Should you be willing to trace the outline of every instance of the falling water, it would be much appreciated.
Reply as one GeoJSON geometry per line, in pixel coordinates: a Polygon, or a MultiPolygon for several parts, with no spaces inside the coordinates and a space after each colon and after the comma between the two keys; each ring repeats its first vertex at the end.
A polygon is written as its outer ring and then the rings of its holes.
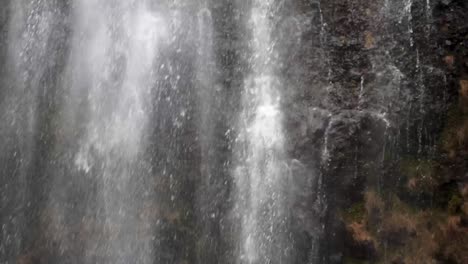
{"type": "Polygon", "coordinates": [[[358,105],[360,109],[362,109],[364,102],[365,104],[364,99],[364,86],[365,80],[364,76],[361,76],[360,79],[360,88],[358,101],[358,105]]]}
{"type": "MultiPolygon", "coordinates": [[[[70,208],[75,208],[82,216],[80,225],[83,232],[90,232],[88,237],[83,238],[83,263],[107,262],[112,263],[152,263],[153,257],[151,242],[152,226],[145,224],[139,215],[141,197],[134,192],[148,192],[143,183],[144,175],[149,173],[143,167],[144,135],[151,105],[148,99],[155,84],[155,73],[152,69],[158,57],[159,45],[164,45],[164,40],[167,36],[167,28],[163,16],[155,10],[151,10],[145,1],[118,2],[114,1],[76,1],[71,14],[73,33],[70,44],[70,55],[64,67],[64,76],[57,85],[63,86],[56,99],[61,108],[57,110],[54,125],[57,129],[57,142],[48,147],[54,159],[44,164],[45,173],[50,174],[50,190],[43,210],[50,213],[40,215],[45,234],[59,244],[59,254],[69,254],[78,239],[72,239],[69,220],[70,208]],[[85,206],[84,211],[69,203],[75,182],[95,182],[100,187],[93,199],[91,187],[80,206],[85,206]],[[62,178],[66,169],[69,179],[62,178]]],[[[27,127],[17,127],[18,131],[25,133],[22,153],[34,154],[36,146],[27,139],[36,133],[40,115],[35,115],[40,97],[51,92],[43,80],[49,63],[59,51],[50,52],[57,25],[64,18],[59,16],[61,7],[53,1],[29,1],[29,3],[16,4],[12,7],[13,17],[11,21],[10,42],[11,63],[17,66],[15,85],[15,90],[11,96],[21,96],[23,101],[15,104],[25,110],[8,107],[15,118],[23,116],[27,118],[27,127]]]]}
{"type": "Polygon", "coordinates": [[[332,118],[330,118],[327,128],[325,129],[324,138],[322,155],[321,160],[322,164],[326,167],[328,164],[330,156],[329,149],[329,142],[330,132],[336,119],[332,118]]]}
{"type": "Polygon", "coordinates": [[[413,47],[414,45],[414,38],[413,33],[414,35],[413,24],[413,17],[412,12],[413,4],[413,0],[406,0],[404,8],[404,12],[407,17],[408,21],[408,33],[410,42],[410,46],[413,47]]]}
{"type": "Polygon", "coordinates": [[[282,124],[282,115],[280,107],[281,99],[280,87],[281,82],[275,73],[275,67],[278,62],[272,34],[274,11],[277,2],[273,0],[254,1],[251,11],[249,24],[252,29],[252,38],[250,42],[252,50],[251,62],[252,72],[245,82],[245,88],[243,101],[244,107],[240,120],[242,143],[240,157],[241,161],[235,175],[239,194],[239,212],[241,216],[242,226],[240,263],[288,263],[286,257],[288,249],[287,236],[287,211],[284,191],[286,187],[288,174],[285,164],[284,138],[282,124]]]}
{"type": "Polygon", "coordinates": [[[103,183],[102,195],[97,202],[98,208],[102,208],[104,221],[102,228],[106,231],[99,245],[92,244],[88,246],[89,253],[115,257],[114,263],[127,263],[128,259],[136,260],[140,263],[152,263],[149,237],[139,235],[138,231],[149,234],[151,230],[129,231],[138,226],[136,209],[138,202],[131,192],[145,190],[144,186],[138,186],[134,179],[142,174],[138,169],[138,162],[144,149],[143,134],[147,123],[150,104],[147,99],[154,84],[153,64],[157,58],[158,46],[167,36],[166,27],[162,16],[149,8],[143,1],[122,2],[108,1],[82,1],[76,7],[76,30],[78,34],[73,41],[72,57],[69,63],[71,84],[71,91],[78,97],[76,93],[87,94],[89,119],[85,129],[85,136],[80,143],[80,148],[75,157],[75,165],[86,174],[98,170],[97,175],[103,183]],[[83,83],[83,78],[88,82],[83,83]]]}
{"type": "Polygon", "coordinates": [[[411,262],[415,251],[424,263],[443,262],[448,252],[433,252],[446,246],[432,239],[429,249],[420,242],[433,235],[416,210],[423,208],[433,226],[445,231],[448,222],[461,235],[466,184],[457,163],[463,155],[465,137],[466,71],[463,67],[463,37],[456,32],[466,8],[459,1],[387,0],[358,4],[354,1],[214,0],[3,0],[0,12],[0,212],[0,263],[134,264],[216,263],[257,264],[380,262],[411,262]],[[455,195],[448,201],[437,201],[441,206],[433,208],[412,198],[432,196],[419,177],[422,170],[429,170],[421,179],[444,172],[444,184],[428,188],[455,195]],[[455,215],[442,205],[461,202],[455,215]],[[404,239],[391,237],[394,228],[402,232],[404,239]],[[412,207],[415,212],[394,211],[412,207]],[[430,219],[432,211],[441,219],[430,219]],[[405,244],[415,247],[404,251],[405,244]]]}
{"type": "MultiPolygon", "coordinates": [[[[211,112],[212,98],[211,96],[214,91],[214,85],[213,81],[214,69],[213,46],[213,30],[212,32],[213,23],[210,10],[206,6],[197,13],[198,27],[198,61],[197,82],[199,86],[198,89],[200,101],[204,101],[201,107],[201,115],[200,119],[201,123],[200,128],[203,131],[200,133],[202,153],[204,162],[210,160],[209,153],[210,146],[213,130],[212,126],[214,122],[210,122],[213,113],[211,112]]],[[[204,164],[202,169],[205,176],[207,175],[206,181],[210,180],[211,175],[208,164],[204,164]]]]}
{"type": "Polygon", "coordinates": [[[0,249],[0,261],[10,258],[19,252],[25,245],[20,238],[26,235],[28,222],[26,216],[31,208],[31,202],[36,197],[31,197],[32,188],[27,188],[31,173],[30,168],[34,162],[34,155],[35,143],[34,134],[38,125],[36,120],[39,104],[37,99],[40,95],[42,76],[47,68],[41,66],[49,62],[50,51],[47,47],[48,38],[53,27],[54,17],[57,13],[53,6],[46,1],[14,1],[9,8],[11,15],[7,36],[8,40],[6,62],[9,66],[7,70],[8,75],[6,80],[9,84],[2,87],[1,132],[0,147],[3,151],[0,155],[3,169],[1,181],[2,207],[1,227],[2,231],[0,249]]]}

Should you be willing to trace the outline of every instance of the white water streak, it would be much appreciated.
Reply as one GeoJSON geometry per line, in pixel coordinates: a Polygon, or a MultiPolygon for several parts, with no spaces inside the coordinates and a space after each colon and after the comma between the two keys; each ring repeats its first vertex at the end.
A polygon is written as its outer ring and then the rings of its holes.
{"type": "Polygon", "coordinates": [[[243,246],[240,258],[247,263],[269,263],[276,258],[283,258],[288,245],[284,243],[286,217],[285,212],[285,197],[282,192],[288,176],[287,169],[285,165],[284,137],[282,124],[281,99],[279,91],[281,83],[275,73],[275,66],[278,62],[274,41],[272,37],[272,10],[275,6],[275,1],[271,0],[261,1],[254,1],[251,13],[250,24],[252,31],[251,45],[253,52],[251,60],[252,74],[245,82],[244,109],[241,119],[243,121],[247,120],[242,126],[244,130],[242,134],[246,153],[242,156],[243,163],[237,170],[236,180],[239,191],[239,199],[245,201],[240,213],[242,218],[242,236],[243,246]]]}
{"type": "Polygon", "coordinates": [[[81,140],[80,149],[75,158],[76,167],[87,174],[93,169],[98,172],[102,185],[100,205],[104,210],[104,223],[102,236],[98,239],[89,239],[86,252],[88,256],[103,255],[114,259],[123,264],[129,258],[140,263],[152,263],[152,250],[150,246],[149,236],[142,236],[135,230],[128,230],[139,224],[132,222],[135,217],[129,210],[138,204],[132,196],[130,186],[135,184],[135,165],[139,156],[144,149],[142,141],[148,119],[151,104],[149,100],[154,80],[153,66],[158,55],[158,47],[167,34],[167,28],[163,16],[149,9],[144,1],[110,1],[88,0],[77,2],[75,9],[75,35],[73,39],[72,54],[68,67],[69,77],[71,81],[70,89],[71,99],[69,108],[71,112],[77,112],[76,99],[86,95],[88,113],[85,136],[81,140]]]}

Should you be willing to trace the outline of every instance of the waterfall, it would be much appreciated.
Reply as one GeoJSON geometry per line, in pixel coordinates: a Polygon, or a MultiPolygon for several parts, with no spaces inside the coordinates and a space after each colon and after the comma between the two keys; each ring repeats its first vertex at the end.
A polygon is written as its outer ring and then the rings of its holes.
{"type": "Polygon", "coordinates": [[[468,191],[468,177],[464,172],[468,140],[468,69],[466,65],[465,19],[468,7],[463,1],[400,0],[364,1],[320,0],[302,1],[260,0],[1,0],[0,17],[0,258],[1,264],[111,264],[221,264],[418,263],[466,263],[465,247],[468,191]],[[463,239],[452,244],[451,237],[463,239]]]}
{"type": "MultiPolygon", "coordinates": [[[[72,45],[72,55],[68,65],[70,82],[71,100],[74,101],[84,95],[87,102],[87,122],[84,129],[84,137],[80,139],[78,151],[75,156],[75,166],[86,175],[92,173],[97,177],[103,186],[95,205],[98,210],[102,210],[101,221],[102,234],[98,244],[96,240],[88,242],[86,254],[109,256],[115,258],[114,263],[126,263],[130,260],[140,263],[152,263],[151,236],[151,228],[138,218],[138,208],[141,201],[132,193],[150,191],[142,183],[141,179],[146,172],[141,169],[141,162],[145,144],[143,137],[150,112],[151,103],[148,99],[153,92],[155,85],[155,73],[153,69],[158,57],[158,46],[164,44],[164,40],[168,38],[167,25],[162,15],[153,10],[143,1],[116,2],[112,1],[80,1],[75,8],[75,34],[72,45]]],[[[67,109],[74,109],[71,104],[67,109]]]]}
{"type": "MultiPolygon", "coordinates": [[[[32,1],[12,3],[9,36],[8,63],[12,65],[10,87],[3,106],[10,113],[2,120],[10,120],[12,140],[19,140],[17,150],[12,150],[20,163],[17,204],[23,207],[19,210],[23,215],[30,214],[35,198],[46,201],[38,207],[37,219],[21,219],[21,214],[14,215],[17,231],[12,241],[28,241],[20,237],[30,237],[32,241],[43,238],[58,244],[58,255],[69,255],[73,252],[80,252],[81,263],[154,263],[154,224],[142,214],[144,198],[153,190],[144,184],[150,173],[144,157],[148,122],[152,104],[149,100],[157,87],[156,79],[160,78],[155,70],[161,50],[169,38],[167,16],[162,10],[153,9],[147,1],[90,1],[75,1],[67,19],[64,13],[68,7],[53,1],[32,1]],[[60,35],[60,28],[66,19],[71,20],[69,50],[69,57],[63,60],[62,65],[57,62],[68,49],[53,42],[64,43],[65,35],[60,35]],[[28,225],[29,220],[44,231],[36,237],[20,231],[21,225],[28,225]],[[36,179],[40,185],[28,187],[36,179]],[[34,193],[45,197],[28,197],[34,193]],[[75,232],[80,232],[82,237],[75,237],[75,232]],[[41,164],[34,171],[35,162],[41,164]],[[50,117],[43,118],[47,110],[50,117]],[[76,219],[70,219],[70,215],[75,215],[76,219]],[[81,190],[85,184],[88,190],[81,190]],[[37,188],[45,188],[38,193],[37,188]]],[[[40,246],[36,250],[22,254],[44,254],[44,249],[40,246]]],[[[20,245],[15,247],[28,251],[37,245],[20,245]]]]}
{"type": "Polygon", "coordinates": [[[239,258],[240,263],[289,263],[286,258],[288,249],[288,220],[287,201],[285,195],[288,182],[288,172],[286,164],[285,141],[283,132],[281,106],[281,81],[276,72],[278,59],[273,32],[276,2],[272,0],[266,1],[253,1],[248,25],[253,29],[249,42],[252,53],[250,59],[251,73],[246,77],[243,95],[243,110],[239,119],[240,133],[238,145],[239,165],[236,169],[235,176],[238,192],[239,213],[241,218],[241,252],[239,258]]]}
{"type": "Polygon", "coordinates": [[[41,150],[48,140],[48,136],[41,136],[41,142],[37,142],[37,129],[43,125],[41,117],[45,116],[39,112],[47,111],[52,102],[46,102],[46,92],[43,86],[47,85],[54,86],[54,81],[49,72],[54,66],[54,60],[58,57],[52,50],[61,46],[57,43],[47,44],[57,39],[51,38],[51,33],[54,28],[60,33],[60,24],[55,17],[60,15],[60,11],[55,8],[53,3],[39,0],[35,1],[13,1],[9,3],[1,3],[9,18],[8,24],[1,26],[6,29],[5,38],[6,54],[2,57],[6,60],[1,62],[4,73],[1,83],[0,116],[1,123],[0,134],[0,147],[3,151],[0,155],[1,174],[0,179],[1,212],[0,261],[14,257],[26,246],[27,239],[20,238],[34,236],[28,228],[36,222],[29,216],[36,216],[37,212],[32,205],[40,197],[34,197],[38,192],[36,185],[40,181],[33,176],[43,169],[44,164],[38,164],[45,159],[40,159],[41,150]]]}
{"type": "MultiPolygon", "coordinates": [[[[211,122],[213,115],[211,108],[214,97],[210,96],[215,92],[213,80],[214,70],[213,47],[213,31],[212,33],[213,23],[211,13],[206,6],[197,13],[198,25],[198,50],[197,77],[198,89],[200,100],[204,102],[201,106],[200,113],[200,129],[201,131],[200,136],[202,157],[203,161],[210,161],[210,148],[213,130],[213,122],[211,122]]],[[[207,176],[205,180],[209,182],[212,175],[209,168],[210,164],[204,164],[203,173],[207,176]]]]}

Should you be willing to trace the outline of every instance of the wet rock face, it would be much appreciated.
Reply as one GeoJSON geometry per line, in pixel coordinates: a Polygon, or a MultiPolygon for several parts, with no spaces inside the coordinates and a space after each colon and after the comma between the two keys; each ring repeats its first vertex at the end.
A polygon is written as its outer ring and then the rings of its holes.
{"type": "MultiPolygon", "coordinates": [[[[466,157],[468,150],[468,2],[461,0],[329,0],[317,1],[293,0],[278,5],[279,18],[274,18],[278,65],[275,73],[282,78],[281,103],[285,141],[288,192],[284,193],[288,204],[292,263],[350,263],[388,261],[395,263],[412,263],[438,261],[442,263],[467,263],[468,178],[466,157]]],[[[155,229],[144,233],[155,237],[150,246],[157,249],[156,263],[235,263],[239,246],[239,222],[233,221],[235,183],[232,178],[233,146],[236,140],[236,125],[241,108],[242,89],[249,66],[249,48],[243,38],[248,35],[249,3],[244,1],[212,0],[196,16],[190,10],[200,2],[186,3],[181,13],[188,19],[178,33],[183,36],[164,52],[163,60],[168,63],[157,71],[167,77],[157,81],[162,88],[161,93],[148,95],[156,106],[150,114],[151,123],[146,148],[138,168],[146,173],[139,183],[152,189],[151,195],[132,190],[140,203],[129,211],[138,211],[138,223],[151,223],[155,229]],[[206,65],[197,61],[194,24],[212,22],[212,83],[198,82],[197,69],[206,65]],[[196,94],[197,85],[209,90],[204,94],[196,94]],[[183,89],[174,89],[173,82],[178,82],[183,89]]],[[[0,155],[0,210],[13,213],[0,214],[0,223],[8,222],[4,232],[18,235],[15,239],[1,239],[0,262],[6,259],[12,263],[94,263],[110,261],[108,257],[97,254],[87,258],[84,245],[100,233],[98,219],[82,201],[96,201],[104,183],[73,169],[74,152],[78,147],[72,130],[79,134],[84,129],[79,123],[60,131],[57,125],[61,100],[66,97],[60,90],[70,46],[72,6],[70,1],[49,1],[57,5],[56,19],[42,62],[46,68],[39,78],[34,134],[20,133],[2,127],[0,143],[8,146],[0,155]],[[51,226],[51,216],[58,213],[47,202],[50,193],[58,195],[65,217],[61,225],[51,226]],[[25,137],[33,146],[30,155],[20,143],[25,137]],[[72,176],[54,182],[52,171],[72,176]],[[11,221],[18,211],[19,220],[11,221]]],[[[12,1],[2,0],[0,4],[0,98],[2,105],[12,88],[7,61],[9,10],[12,1]]],[[[155,1],[154,8],[171,5],[174,1],[155,1]]],[[[86,114],[81,114],[72,123],[86,120],[86,114]]],[[[18,121],[26,128],[27,119],[18,121]]]]}
{"type": "Polygon", "coordinates": [[[5,0],[1,2],[1,3],[4,8],[3,7],[1,12],[0,10],[0,34],[2,41],[0,41],[0,61],[4,60],[6,45],[6,36],[7,32],[6,25],[7,27],[8,16],[9,2],[5,0]]]}
{"type": "MultiPolygon", "coordinates": [[[[452,212],[462,204],[460,189],[448,186],[464,186],[465,178],[461,168],[466,166],[459,157],[463,155],[465,131],[464,121],[464,84],[466,69],[464,62],[466,55],[466,20],[460,15],[467,12],[467,5],[459,1],[413,1],[392,2],[385,10],[364,4],[359,5],[367,10],[356,17],[347,12],[355,2],[351,1],[335,5],[332,0],[327,7],[344,17],[334,18],[330,21],[347,21],[355,26],[354,30],[346,30],[347,26],[335,22],[330,34],[337,34],[331,54],[340,54],[333,70],[339,78],[334,79],[339,85],[332,86],[331,101],[338,109],[355,108],[366,110],[388,109],[391,127],[387,130],[374,121],[369,122],[361,121],[358,114],[343,120],[330,127],[329,151],[333,152],[325,171],[327,176],[324,180],[328,195],[328,205],[335,204],[338,209],[330,207],[325,221],[328,227],[325,235],[329,240],[323,251],[325,262],[336,262],[336,256],[342,255],[344,259],[370,260],[381,257],[378,244],[396,248],[408,243],[421,248],[421,259],[438,259],[437,241],[429,241],[424,245],[416,246],[428,234],[446,230],[445,224],[430,218],[435,229],[421,230],[408,228],[421,221],[417,216],[398,213],[398,208],[387,208],[388,214],[377,215],[368,209],[363,212],[369,219],[359,221],[340,218],[341,211],[360,203],[368,189],[377,189],[385,200],[390,199],[389,193],[394,193],[404,200],[411,196],[414,204],[427,205],[429,200],[440,205],[445,212],[452,212]],[[356,88],[359,76],[365,76],[365,103],[341,103],[342,98],[356,98],[356,88]],[[383,60],[395,70],[384,70],[383,60]],[[387,89],[400,89],[392,96],[392,90],[379,94],[387,89]],[[352,69],[345,61],[356,61],[352,69]],[[416,163],[407,163],[408,159],[421,160],[416,163]],[[357,177],[353,173],[353,166],[358,170],[357,177]],[[380,228],[380,236],[372,233],[380,228]],[[359,147],[358,155],[351,151],[359,147]],[[400,164],[413,164],[409,174],[408,165],[400,164]],[[403,5],[411,3],[406,11],[403,5]],[[383,16],[376,18],[375,14],[379,13],[383,16]],[[345,222],[346,228],[339,224],[345,222]],[[412,34],[407,30],[410,25],[412,34]],[[366,253],[365,246],[369,242],[366,253]]],[[[411,259],[404,255],[394,257],[395,263],[411,263],[411,259]]],[[[445,257],[462,264],[463,259],[454,254],[445,257]]],[[[414,210],[431,214],[431,209],[423,206],[414,210]]],[[[440,241],[439,246],[447,242],[440,241]]],[[[383,1],[376,4],[383,6],[383,1]]]]}

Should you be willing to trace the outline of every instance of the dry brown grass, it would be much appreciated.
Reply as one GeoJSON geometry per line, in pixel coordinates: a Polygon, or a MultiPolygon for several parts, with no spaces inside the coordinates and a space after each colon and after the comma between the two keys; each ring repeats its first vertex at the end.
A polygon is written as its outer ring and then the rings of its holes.
{"type": "Polygon", "coordinates": [[[388,201],[384,201],[376,192],[371,190],[365,193],[365,200],[366,216],[362,222],[352,222],[347,225],[349,231],[352,235],[353,239],[358,243],[372,243],[378,251],[377,255],[382,257],[377,263],[390,263],[387,261],[399,260],[403,263],[435,263],[435,256],[438,250],[438,242],[435,237],[434,233],[438,228],[440,220],[447,216],[425,211],[414,212],[411,208],[396,197],[394,197],[388,201]]]}
{"type": "Polygon", "coordinates": [[[462,97],[468,99],[468,80],[460,80],[460,88],[459,93],[460,97],[462,97]]]}
{"type": "Polygon", "coordinates": [[[461,226],[461,216],[452,216],[447,219],[445,224],[441,228],[438,234],[437,238],[439,242],[439,251],[442,256],[447,260],[457,263],[468,263],[468,228],[461,226]]]}
{"type": "Polygon", "coordinates": [[[353,222],[347,226],[348,230],[352,235],[353,239],[358,242],[373,242],[373,239],[369,232],[367,230],[364,224],[364,223],[353,222]]]}

